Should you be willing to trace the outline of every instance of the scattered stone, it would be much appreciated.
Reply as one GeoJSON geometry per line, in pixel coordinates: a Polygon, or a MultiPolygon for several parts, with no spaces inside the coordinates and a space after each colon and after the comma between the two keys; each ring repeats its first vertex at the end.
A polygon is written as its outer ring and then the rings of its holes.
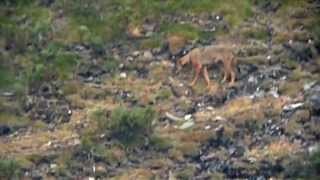
{"type": "Polygon", "coordinates": [[[165,113],[165,114],[168,119],[175,121],[183,121],[183,119],[173,115],[168,112],[165,113]]]}
{"type": "Polygon", "coordinates": [[[135,51],[131,54],[135,57],[138,57],[140,55],[140,51],[135,51]]]}
{"type": "Polygon", "coordinates": [[[300,103],[291,104],[287,105],[286,104],[283,108],[284,111],[291,111],[295,110],[304,106],[304,103],[300,102],[300,103]]]}
{"type": "Polygon", "coordinates": [[[277,87],[272,87],[270,91],[267,93],[273,96],[275,98],[279,98],[280,97],[279,92],[277,87]]]}
{"type": "Polygon", "coordinates": [[[3,91],[2,96],[7,97],[13,97],[14,95],[14,93],[12,92],[4,92],[3,91]]]}
{"type": "Polygon", "coordinates": [[[316,85],[317,81],[313,81],[309,83],[308,83],[303,86],[304,91],[308,91],[309,90],[315,85],[316,85]]]}
{"type": "Polygon", "coordinates": [[[309,107],[312,112],[313,116],[314,115],[320,116],[320,86],[318,85],[316,86],[314,86],[310,91],[310,95],[307,99],[307,101],[310,107],[309,107]]]}
{"type": "Polygon", "coordinates": [[[68,115],[71,116],[72,114],[72,110],[70,108],[68,111],[68,115]]]}
{"type": "Polygon", "coordinates": [[[128,61],[133,61],[135,59],[131,56],[129,56],[125,59],[128,61]]]}
{"type": "Polygon", "coordinates": [[[40,170],[33,170],[31,173],[31,178],[34,180],[42,180],[43,178],[42,174],[41,174],[40,170]]]}
{"type": "Polygon", "coordinates": [[[206,109],[210,111],[214,110],[214,108],[210,106],[206,107],[206,109]]]}
{"type": "Polygon", "coordinates": [[[97,165],[95,165],[95,172],[99,174],[106,174],[107,173],[107,169],[103,166],[105,165],[99,164],[97,165]]]}
{"type": "Polygon", "coordinates": [[[184,116],[184,120],[187,121],[191,120],[192,119],[192,115],[190,114],[188,114],[184,116]]]}
{"type": "Polygon", "coordinates": [[[0,125],[0,136],[2,136],[7,135],[11,133],[11,128],[9,126],[5,125],[0,125]]]}
{"type": "Polygon", "coordinates": [[[154,57],[152,53],[150,52],[152,51],[145,51],[143,54],[143,59],[149,61],[153,59],[154,57]]]}
{"type": "Polygon", "coordinates": [[[222,133],[224,130],[224,126],[221,124],[213,130],[217,133],[222,133]]]}
{"type": "Polygon", "coordinates": [[[243,156],[243,155],[245,151],[243,147],[239,146],[233,146],[231,147],[230,147],[228,151],[229,153],[232,157],[239,157],[243,156]]]}
{"type": "Polygon", "coordinates": [[[120,73],[120,78],[124,79],[127,78],[127,74],[125,72],[121,72],[123,73],[120,73]]]}
{"type": "Polygon", "coordinates": [[[217,116],[212,120],[217,121],[225,121],[227,120],[223,117],[221,116],[217,116]]]}
{"type": "Polygon", "coordinates": [[[308,153],[311,154],[315,153],[315,152],[319,151],[319,145],[313,145],[309,147],[308,148],[308,153]]]}
{"type": "Polygon", "coordinates": [[[192,121],[188,121],[184,123],[178,128],[182,130],[187,129],[193,126],[194,126],[194,122],[192,121]]]}

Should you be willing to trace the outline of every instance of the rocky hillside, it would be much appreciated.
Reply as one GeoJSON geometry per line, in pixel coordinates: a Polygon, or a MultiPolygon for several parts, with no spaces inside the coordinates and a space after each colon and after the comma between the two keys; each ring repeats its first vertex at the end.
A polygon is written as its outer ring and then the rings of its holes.
{"type": "Polygon", "coordinates": [[[0,5],[0,179],[127,179],[131,180],[168,179],[265,179],[315,179],[319,176],[320,160],[320,1],[313,0],[136,0],[1,0],[0,5]],[[210,79],[214,81],[209,92],[202,77],[194,87],[187,86],[194,76],[194,71],[190,65],[184,66],[181,72],[176,73],[176,61],[185,53],[194,48],[221,44],[231,47],[239,62],[236,86],[230,87],[222,81],[222,65],[218,63],[208,67],[210,79]]]}

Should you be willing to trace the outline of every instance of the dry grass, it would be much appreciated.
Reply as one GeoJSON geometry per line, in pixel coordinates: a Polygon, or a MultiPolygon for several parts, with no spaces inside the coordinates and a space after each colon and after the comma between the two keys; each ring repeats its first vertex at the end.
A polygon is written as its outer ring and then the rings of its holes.
{"type": "Polygon", "coordinates": [[[186,41],[185,37],[184,37],[180,35],[169,35],[167,38],[167,40],[169,47],[170,52],[173,54],[177,53],[180,49],[186,45],[186,41]]]}
{"type": "Polygon", "coordinates": [[[293,153],[298,152],[299,148],[299,145],[292,143],[287,140],[279,140],[271,143],[265,147],[263,148],[259,148],[259,147],[251,149],[248,153],[248,156],[253,157],[260,160],[266,158],[272,159],[275,160],[280,158],[285,157],[293,153]]]}
{"type": "Polygon", "coordinates": [[[112,178],[112,180],[148,180],[153,179],[155,175],[149,170],[147,169],[143,169],[139,168],[141,169],[135,169],[129,170],[129,171],[124,173],[118,177],[112,178]]]}
{"type": "Polygon", "coordinates": [[[248,97],[240,97],[232,100],[222,107],[211,111],[198,112],[195,115],[197,121],[206,121],[219,116],[228,119],[234,119],[236,123],[242,123],[248,120],[264,120],[266,113],[273,115],[279,114],[282,110],[282,106],[284,105],[284,101],[280,98],[267,97],[257,101],[254,101],[248,97]]]}

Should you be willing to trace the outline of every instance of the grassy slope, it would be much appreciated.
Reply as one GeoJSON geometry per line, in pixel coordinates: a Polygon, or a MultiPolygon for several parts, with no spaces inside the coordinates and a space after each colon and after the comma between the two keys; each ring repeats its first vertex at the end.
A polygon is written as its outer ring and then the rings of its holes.
{"type": "MultiPolygon", "coordinates": [[[[188,24],[183,25],[166,21],[161,18],[162,14],[175,15],[198,14],[208,12],[214,12],[218,14],[222,14],[230,26],[232,30],[236,29],[243,21],[252,16],[252,0],[147,0],[97,0],[93,1],[81,0],[75,0],[57,1],[49,8],[44,6],[40,6],[37,1],[29,1],[16,0],[14,5],[10,7],[1,6],[0,17],[0,49],[4,48],[9,45],[11,50],[0,55],[0,91],[13,91],[24,95],[29,85],[46,80],[48,73],[55,74],[57,79],[62,80],[72,80],[77,66],[82,60],[77,54],[67,51],[66,46],[76,43],[84,43],[93,45],[104,46],[109,43],[120,40],[127,41],[126,32],[128,24],[140,25],[146,20],[157,21],[160,25],[160,30],[151,37],[145,40],[141,47],[145,49],[156,47],[161,45],[168,34],[178,34],[192,40],[197,39],[206,38],[212,34],[203,33],[201,29],[188,24]],[[9,12],[9,9],[13,9],[13,13],[9,12]],[[61,12],[57,11],[60,9],[64,10],[61,12]]],[[[28,119],[24,118],[21,114],[13,115],[7,112],[0,112],[0,123],[12,126],[23,126],[29,123],[28,119]]],[[[279,12],[279,16],[286,14],[288,10],[291,6],[301,6],[302,1],[296,0],[295,1],[287,0],[285,4],[279,12]]],[[[264,40],[266,35],[262,31],[256,32],[249,32],[243,36],[256,39],[264,40]]],[[[0,109],[5,109],[8,111],[19,110],[19,107],[13,107],[4,100],[0,99],[0,109]]],[[[108,70],[117,68],[117,64],[107,62],[104,66],[108,70]]],[[[309,28],[319,34],[319,26],[313,26],[309,28]]],[[[165,142],[163,146],[169,146],[165,142]]],[[[7,0],[4,4],[9,4],[7,0]]],[[[102,57],[107,59],[110,57],[102,57]]]]}

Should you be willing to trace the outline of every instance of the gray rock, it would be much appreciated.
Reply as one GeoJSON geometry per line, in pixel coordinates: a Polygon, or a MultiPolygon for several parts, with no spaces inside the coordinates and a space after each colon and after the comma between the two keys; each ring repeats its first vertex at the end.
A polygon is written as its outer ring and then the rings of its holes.
{"type": "Polygon", "coordinates": [[[10,97],[14,96],[14,93],[12,92],[4,92],[3,91],[2,96],[6,97],[10,97]]]}
{"type": "Polygon", "coordinates": [[[179,129],[184,130],[182,129],[187,129],[193,126],[194,126],[195,123],[192,121],[186,121],[186,122],[182,124],[179,128],[179,129]]]}
{"type": "Polygon", "coordinates": [[[142,58],[143,56],[143,60],[145,60],[149,61],[153,59],[154,57],[151,51],[146,51],[144,52],[142,58]]]}
{"type": "Polygon", "coordinates": [[[286,49],[288,53],[288,56],[292,59],[296,60],[300,62],[303,61],[309,61],[312,57],[313,56],[312,51],[309,44],[300,42],[292,42],[294,41],[287,43],[283,45],[286,49]]]}
{"type": "Polygon", "coordinates": [[[9,126],[5,125],[0,125],[0,136],[7,135],[11,133],[11,128],[9,126]]]}
{"type": "Polygon", "coordinates": [[[309,100],[311,108],[311,109],[313,112],[317,112],[317,115],[320,115],[320,114],[318,114],[320,110],[320,91],[319,91],[314,94],[310,96],[309,100]]]}

